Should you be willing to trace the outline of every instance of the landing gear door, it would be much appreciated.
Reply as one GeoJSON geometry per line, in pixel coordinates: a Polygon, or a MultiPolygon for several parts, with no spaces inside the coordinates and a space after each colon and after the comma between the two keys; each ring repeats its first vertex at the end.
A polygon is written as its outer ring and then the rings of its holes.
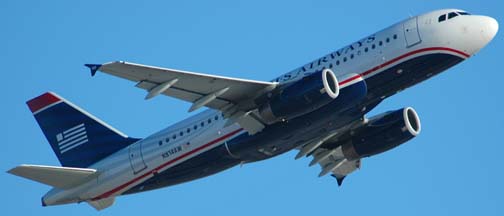
{"type": "Polygon", "coordinates": [[[418,17],[414,17],[404,22],[403,26],[406,43],[408,48],[418,44],[421,43],[421,40],[418,28],[418,17]]]}
{"type": "Polygon", "coordinates": [[[143,159],[142,150],[142,143],[141,141],[131,145],[129,148],[129,157],[131,166],[134,174],[136,174],[147,168],[147,167],[143,159]]]}

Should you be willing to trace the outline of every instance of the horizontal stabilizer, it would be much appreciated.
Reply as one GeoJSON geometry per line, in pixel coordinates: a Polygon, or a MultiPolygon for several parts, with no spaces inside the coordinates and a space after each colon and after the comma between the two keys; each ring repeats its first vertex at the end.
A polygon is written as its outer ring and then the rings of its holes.
{"type": "Polygon", "coordinates": [[[95,169],[91,169],[64,167],[44,166],[38,165],[20,165],[8,171],[8,173],[35,181],[58,188],[63,189],[67,189],[71,188],[88,181],[92,178],[96,176],[97,172],[95,169]]]}

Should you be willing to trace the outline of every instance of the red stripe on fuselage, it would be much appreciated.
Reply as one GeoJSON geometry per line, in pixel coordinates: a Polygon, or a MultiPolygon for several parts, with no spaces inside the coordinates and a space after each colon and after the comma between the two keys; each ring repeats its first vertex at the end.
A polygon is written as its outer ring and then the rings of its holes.
{"type": "Polygon", "coordinates": [[[340,86],[359,78],[359,77],[363,77],[375,72],[382,68],[394,63],[405,58],[419,53],[431,51],[446,51],[455,53],[464,56],[464,57],[469,59],[470,55],[461,51],[455,49],[443,47],[429,47],[431,48],[426,48],[415,50],[397,57],[391,60],[379,65],[357,75],[345,80],[340,82],[339,84],[340,86]]]}
{"type": "MultiPolygon", "coordinates": [[[[165,167],[194,153],[209,146],[228,138],[243,130],[244,129],[240,128],[219,138],[199,147],[176,158],[172,160],[167,162],[156,168],[119,186],[103,194],[92,199],[93,200],[97,200],[108,197],[124,189],[130,185],[146,177],[159,171],[165,167]]],[[[382,64],[350,78],[340,82],[339,85],[342,85],[352,81],[360,77],[363,77],[372,73],[384,67],[389,65],[402,59],[419,53],[431,51],[446,51],[455,53],[463,56],[468,58],[471,56],[461,51],[450,48],[440,47],[432,47],[430,48],[425,48],[413,51],[402,55],[382,64]]]]}
{"type": "Polygon", "coordinates": [[[41,95],[26,102],[32,113],[34,113],[52,104],[60,101],[61,99],[49,92],[48,92],[41,95]]]}
{"type": "Polygon", "coordinates": [[[118,192],[132,184],[148,176],[158,172],[165,167],[178,161],[188,156],[214,144],[224,140],[234,135],[243,130],[244,129],[240,128],[212,141],[192,150],[173,159],[161,165],[154,169],[123,184],[99,196],[92,199],[93,200],[97,200],[108,197],[118,192]]]}
{"type": "Polygon", "coordinates": [[[419,53],[431,51],[444,51],[453,52],[457,54],[461,55],[467,58],[471,56],[461,51],[456,50],[451,48],[441,47],[429,47],[431,48],[426,48],[415,50],[397,57],[393,59],[375,67],[368,70],[360,74],[363,77],[372,73],[384,67],[389,65],[402,59],[419,53]]]}

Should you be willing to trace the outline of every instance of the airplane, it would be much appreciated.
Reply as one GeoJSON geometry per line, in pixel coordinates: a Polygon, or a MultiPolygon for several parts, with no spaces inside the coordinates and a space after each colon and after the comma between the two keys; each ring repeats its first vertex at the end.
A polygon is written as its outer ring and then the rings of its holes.
{"type": "Polygon", "coordinates": [[[346,176],[360,168],[363,159],[392,149],[419,135],[422,127],[417,112],[411,107],[401,108],[367,118],[366,114],[388,97],[434,76],[473,56],[494,38],[498,30],[498,22],[493,18],[456,9],[442,9],[408,18],[293,70],[270,81],[257,81],[164,68],[119,61],[102,64],[86,64],[94,77],[98,71],[132,81],[140,88],[147,91],[146,100],[163,94],[191,103],[190,112],[206,107],[207,109],[142,139],[130,137],[114,128],[55,93],[48,92],[29,100],[27,104],[51,146],[62,166],[20,165],[7,172],[54,187],[41,200],[43,206],[86,202],[99,211],[110,207],[118,196],[137,193],[174,185],[205,177],[241,164],[265,160],[293,150],[298,152],[295,158],[312,157],[309,167],[317,164],[322,168],[319,176],[332,175],[340,186],[346,176]]]}

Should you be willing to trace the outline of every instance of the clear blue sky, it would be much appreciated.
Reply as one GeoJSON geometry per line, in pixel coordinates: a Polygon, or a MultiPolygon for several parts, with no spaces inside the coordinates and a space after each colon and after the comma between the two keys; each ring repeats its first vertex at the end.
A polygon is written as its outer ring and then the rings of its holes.
{"type": "MultiPolygon", "coordinates": [[[[123,60],[145,64],[244,78],[267,80],[412,15],[443,8],[458,8],[494,17],[504,26],[503,4],[501,0],[483,1],[296,1],[228,1],[224,2],[206,1],[163,1],[147,3],[131,1],[22,1],[6,0],[0,6],[2,79],[3,105],[1,109],[1,134],[7,138],[2,144],[0,171],[5,171],[21,163],[60,165],[27,107],[25,101],[46,91],[54,91],[131,136],[143,137],[188,116],[188,103],[165,97],[144,101],[145,92],[134,87],[133,83],[103,74],[92,78],[83,64],[123,60]]],[[[308,167],[309,159],[294,160],[294,151],[266,161],[234,168],[207,178],[160,190],[118,198],[114,206],[104,211],[104,215],[347,215],[504,215],[503,133],[504,125],[502,83],[504,76],[498,61],[502,63],[503,33],[499,32],[495,40],[473,58],[428,81],[403,92],[381,104],[373,113],[412,105],[419,112],[422,122],[422,134],[408,143],[384,154],[363,160],[362,169],[350,175],[340,189],[332,177],[317,178],[319,167],[308,167]]],[[[89,215],[97,213],[85,203],[45,208],[40,207],[40,198],[50,187],[0,172],[0,201],[3,215],[89,215]]]]}

